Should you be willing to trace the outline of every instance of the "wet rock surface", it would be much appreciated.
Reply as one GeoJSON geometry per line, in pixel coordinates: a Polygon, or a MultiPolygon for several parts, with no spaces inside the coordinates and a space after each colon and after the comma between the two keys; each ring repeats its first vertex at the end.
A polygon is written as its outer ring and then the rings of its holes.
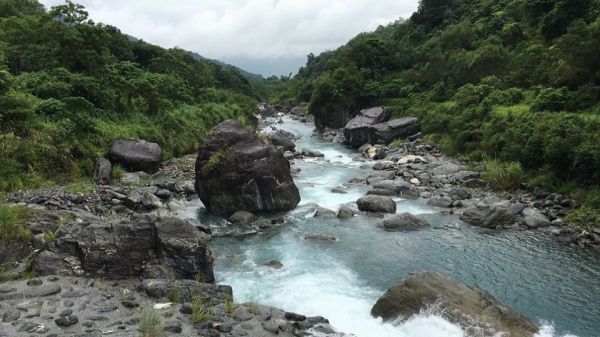
{"type": "Polygon", "coordinates": [[[499,333],[506,333],[512,337],[531,337],[538,331],[538,327],[526,317],[510,308],[480,289],[462,283],[438,273],[427,272],[410,276],[388,290],[377,302],[373,307],[371,313],[376,317],[381,317],[386,320],[402,317],[407,318],[418,313],[424,308],[435,306],[443,317],[462,326],[466,333],[481,336],[495,336],[499,333]]]}

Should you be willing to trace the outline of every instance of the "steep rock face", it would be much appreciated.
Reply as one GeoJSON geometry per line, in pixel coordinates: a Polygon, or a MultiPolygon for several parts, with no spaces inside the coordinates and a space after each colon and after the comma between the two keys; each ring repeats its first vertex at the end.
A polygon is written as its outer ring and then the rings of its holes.
{"type": "Polygon", "coordinates": [[[376,303],[371,312],[373,316],[385,319],[408,318],[418,313],[423,309],[433,305],[439,306],[439,311],[443,317],[454,323],[461,325],[466,331],[467,335],[487,336],[491,337],[503,332],[512,337],[531,337],[538,331],[538,327],[526,317],[510,308],[482,290],[462,283],[438,273],[427,272],[411,276],[389,289],[376,303]]]}
{"type": "Polygon", "coordinates": [[[139,276],[151,270],[159,269],[167,273],[166,277],[174,276],[178,278],[201,279],[207,282],[214,281],[213,268],[213,255],[207,244],[210,236],[194,226],[182,220],[171,218],[160,219],[149,217],[140,217],[135,219],[112,223],[98,219],[88,219],[83,222],[64,225],[56,233],[56,241],[34,259],[32,265],[34,271],[41,276],[54,274],[74,276],[84,275],[105,277],[111,279],[118,279],[139,276]]]}
{"type": "Polygon", "coordinates": [[[130,171],[144,171],[148,173],[154,173],[159,169],[162,158],[162,149],[159,144],[150,142],[143,140],[117,140],[110,147],[108,155],[109,160],[114,164],[118,164],[130,171]]]}
{"type": "Polygon", "coordinates": [[[369,130],[372,136],[370,143],[375,144],[387,144],[397,139],[404,139],[416,135],[421,132],[421,126],[419,120],[414,117],[403,117],[405,118],[394,119],[384,123],[376,124],[370,127],[369,130]]]}
{"type": "Polygon", "coordinates": [[[324,109],[319,109],[316,111],[314,111],[314,122],[317,129],[321,130],[325,128],[330,128],[337,129],[342,128],[355,116],[360,112],[360,111],[348,108],[345,108],[338,111],[328,111],[324,109]]]}
{"type": "Polygon", "coordinates": [[[390,117],[390,113],[389,110],[383,107],[377,107],[368,109],[361,110],[359,114],[349,121],[344,128],[344,134],[346,141],[350,146],[359,147],[366,143],[370,143],[373,139],[371,126],[388,121],[390,117]]]}
{"type": "Polygon", "coordinates": [[[300,200],[299,192],[291,176],[289,163],[283,156],[281,151],[260,141],[256,135],[248,131],[235,121],[229,120],[221,123],[214,128],[211,136],[206,139],[200,147],[196,163],[196,178],[195,185],[196,191],[208,211],[216,214],[229,215],[240,210],[252,212],[261,211],[287,211],[296,207],[300,200]]]}

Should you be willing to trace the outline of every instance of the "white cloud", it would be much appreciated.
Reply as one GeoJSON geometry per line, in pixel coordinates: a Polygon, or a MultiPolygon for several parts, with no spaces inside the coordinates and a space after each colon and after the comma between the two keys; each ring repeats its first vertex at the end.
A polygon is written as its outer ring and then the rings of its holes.
{"type": "MultiPolygon", "coordinates": [[[[86,7],[94,21],[116,26],[126,33],[165,47],[179,47],[197,52],[207,57],[218,59],[248,59],[269,61],[285,59],[297,59],[311,52],[316,54],[341,45],[360,32],[375,29],[378,25],[393,21],[401,17],[408,18],[417,6],[417,0],[175,0],[171,1],[157,0],[77,0],[86,7]]],[[[47,7],[62,3],[62,0],[41,0],[47,7]]]]}

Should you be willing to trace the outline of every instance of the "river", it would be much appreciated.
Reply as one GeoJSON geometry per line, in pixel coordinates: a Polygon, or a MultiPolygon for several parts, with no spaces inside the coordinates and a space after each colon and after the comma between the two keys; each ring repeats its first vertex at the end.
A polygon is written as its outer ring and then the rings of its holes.
{"type": "MultiPolygon", "coordinates": [[[[364,185],[350,188],[347,194],[332,193],[331,189],[347,182],[350,178],[368,175],[372,171],[362,163],[353,161],[354,150],[312,136],[312,126],[284,117],[285,123],[276,126],[301,137],[296,143],[298,148],[308,148],[325,153],[325,159],[300,160],[295,163],[302,171],[293,178],[300,189],[302,201],[297,209],[283,216],[287,222],[282,226],[265,233],[244,238],[215,238],[211,244],[218,258],[215,268],[218,283],[232,285],[236,302],[254,301],[309,315],[320,315],[328,318],[335,329],[361,337],[452,337],[465,336],[460,328],[442,319],[432,308],[398,325],[387,324],[369,316],[370,309],[385,290],[413,272],[437,271],[482,288],[542,326],[539,337],[560,336],[600,337],[600,253],[559,244],[540,231],[493,231],[477,229],[464,224],[454,217],[441,215],[422,202],[397,199],[398,211],[424,215],[432,224],[433,229],[405,232],[386,232],[376,226],[377,216],[362,216],[347,220],[311,217],[310,203],[336,210],[343,203],[355,201],[366,192],[364,185]],[[317,242],[304,240],[305,235],[323,233],[334,235],[338,240],[334,242],[317,242]],[[280,270],[264,267],[264,262],[278,259],[284,266],[280,270]]],[[[223,222],[199,213],[200,220],[213,226],[223,226],[223,222]]],[[[181,214],[196,214],[198,201],[181,214]]]]}

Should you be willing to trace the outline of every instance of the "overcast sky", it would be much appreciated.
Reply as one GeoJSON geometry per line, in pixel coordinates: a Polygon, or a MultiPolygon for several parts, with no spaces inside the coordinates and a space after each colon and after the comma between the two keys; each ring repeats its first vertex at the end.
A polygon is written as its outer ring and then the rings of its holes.
{"type": "MultiPolygon", "coordinates": [[[[86,6],[93,20],[118,27],[125,33],[164,47],[177,47],[196,52],[206,57],[221,60],[241,67],[249,71],[268,76],[274,74],[279,75],[294,72],[305,62],[307,53],[318,53],[338,47],[360,32],[374,30],[378,25],[409,17],[416,10],[418,0],[170,0],[73,0],[86,6]]],[[[63,0],[41,0],[48,7],[65,2],[63,0]]]]}

